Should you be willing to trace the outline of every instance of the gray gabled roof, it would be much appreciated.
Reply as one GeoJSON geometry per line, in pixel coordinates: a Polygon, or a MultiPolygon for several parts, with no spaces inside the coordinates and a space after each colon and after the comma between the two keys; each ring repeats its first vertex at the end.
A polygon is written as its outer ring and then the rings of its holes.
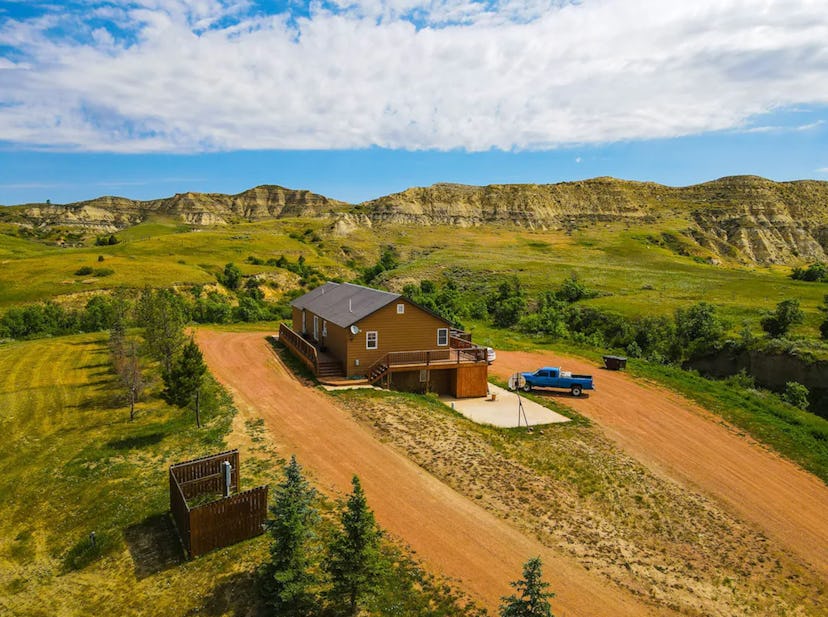
{"type": "Polygon", "coordinates": [[[401,297],[401,295],[369,288],[349,283],[338,283],[328,282],[291,302],[291,306],[309,311],[328,321],[341,327],[347,327],[351,325],[401,297]]]}

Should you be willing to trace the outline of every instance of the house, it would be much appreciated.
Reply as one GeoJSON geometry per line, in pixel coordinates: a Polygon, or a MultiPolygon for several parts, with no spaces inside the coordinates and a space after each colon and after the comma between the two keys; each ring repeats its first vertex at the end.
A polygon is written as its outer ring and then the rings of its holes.
{"type": "Polygon", "coordinates": [[[457,397],[486,396],[488,369],[486,348],[476,347],[465,337],[456,336],[449,321],[399,295],[354,284],[329,282],[292,301],[292,328],[284,324],[280,327],[280,340],[322,380],[364,379],[369,383],[378,383],[401,390],[449,393],[457,397]]]}

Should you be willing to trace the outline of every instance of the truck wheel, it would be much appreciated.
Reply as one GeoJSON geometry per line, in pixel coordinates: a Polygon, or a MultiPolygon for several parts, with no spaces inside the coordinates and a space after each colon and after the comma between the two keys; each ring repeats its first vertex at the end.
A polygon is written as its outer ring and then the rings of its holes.
{"type": "Polygon", "coordinates": [[[577,397],[581,396],[582,392],[582,388],[578,386],[574,386],[571,388],[571,392],[572,396],[577,397]]]}
{"type": "Polygon", "coordinates": [[[532,387],[530,383],[526,382],[523,386],[523,390],[526,392],[530,392],[532,389],[532,387]]]}

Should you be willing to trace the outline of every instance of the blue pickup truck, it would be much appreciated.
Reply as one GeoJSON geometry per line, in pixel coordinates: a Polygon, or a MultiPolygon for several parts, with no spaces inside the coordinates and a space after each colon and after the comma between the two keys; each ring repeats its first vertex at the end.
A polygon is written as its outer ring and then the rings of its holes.
{"type": "Polygon", "coordinates": [[[591,375],[574,375],[567,371],[562,371],[557,367],[543,367],[532,373],[526,372],[521,374],[524,381],[522,388],[526,391],[531,391],[533,387],[548,388],[554,388],[569,389],[572,395],[576,397],[580,396],[584,390],[594,390],[593,379],[591,375]]]}

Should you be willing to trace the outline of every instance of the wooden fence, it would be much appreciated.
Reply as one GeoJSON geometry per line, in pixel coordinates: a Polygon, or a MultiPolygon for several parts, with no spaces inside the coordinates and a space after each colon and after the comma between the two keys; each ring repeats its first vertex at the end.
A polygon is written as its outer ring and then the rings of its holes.
{"type": "Polygon", "coordinates": [[[227,546],[263,533],[267,514],[268,486],[262,486],[239,493],[239,454],[237,449],[172,465],[169,470],[170,492],[170,508],[184,548],[191,558],[201,555],[215,548],[227,546]],[[224,494],[225,486],[223,462],[229,462],[231,466],[229,497],[223,497],[201,505],[190,507],[188,501],[204,495],[224,494]]]}

